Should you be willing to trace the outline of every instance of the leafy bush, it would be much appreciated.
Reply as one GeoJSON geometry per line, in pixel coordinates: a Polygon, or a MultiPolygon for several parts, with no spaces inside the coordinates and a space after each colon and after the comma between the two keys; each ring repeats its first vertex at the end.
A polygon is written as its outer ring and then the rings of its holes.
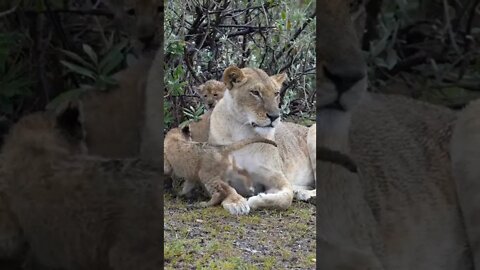
{"type": "Polygon", "coordinates": [[[169,0],[166,4],[165,13],[165,54],[166,58],[165,75],[166,89],[165,100],[172,105],[165,115],[169,122],[165,122],[166,128],[185,122],[194,121],[204,108],[199,106],[200,100],[195,96],[194,87],[210,79],[221,79],[224,69],[231,65],[242,67],[252,67],[264,69],[270,75],[287,72],[289,78],[282,90],[283,103],[282,110],[284,116],[295,115],[314,119],[315,81],[315,1],[305,1],[301,4],[290,1],[261,1],[257,0],[229,1],[189,1],[185,2],[169,0]]]}

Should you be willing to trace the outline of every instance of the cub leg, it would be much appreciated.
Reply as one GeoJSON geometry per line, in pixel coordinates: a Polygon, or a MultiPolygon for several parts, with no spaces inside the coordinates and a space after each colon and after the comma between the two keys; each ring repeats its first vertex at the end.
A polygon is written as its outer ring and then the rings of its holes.
{"type": "Polygon", "coordinates": [[[232,192],[228,189],[232,189],[229,185],[218,178],[217,178],[211,183],[209,183],[205,185],[206,188],[209,194],[211,195],[211,199],[207,202],[201,202],[200,205],[202,207],[207,207],[219,205],[227,196],[229,192],[232,192]]]}
{"type": "Polygon", "coordinates": [[[195,188],[196,184],[195,182],[190,180],[186,180],[183,185],[181,190],[180,193],[181,196],[186,196],[191,193],[194,188],[195,188]]]}

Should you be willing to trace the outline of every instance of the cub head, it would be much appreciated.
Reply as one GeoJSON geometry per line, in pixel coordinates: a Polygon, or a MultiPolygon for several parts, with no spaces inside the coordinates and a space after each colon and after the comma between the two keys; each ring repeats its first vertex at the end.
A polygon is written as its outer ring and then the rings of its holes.
{"type": "Polygon", "coordinates": [[[280,92],[283,82],[287,79],[287,75],[283,73],[271,76],[267,75],[263,70],[252,68],[239,68],[235,66],[230,66],[224,71],[223,78],[224,82],[228,89],[225,93],[224,98],[232,110],[239,121],[250,126],[259,134],[269,134],[274,131],[275,126],[280,122],[280,110],[279,106],[280,100],[280,92]]]}
{"type": "Polygon", "coordinates": [[[319,110],[331,110],[344,112],[349,111],[357,105],[366,89],[366,64],[360,49],[357,33],[353,25],[350,12],[350,0],[320,0],[320,5],[322,8],[317,10],[317,68],[319,68],[317,79],[317,105],[319,110]]]}
{"type": "Polygon", "coordinates": [[[26,157],[38,154],[43,155],[62,155],[82,153],[86,152],[83,140],[83,133],[79,119],[79,111],[73,108],[68,108],[57,115],[52,112],[36,112],[21,118],[12,128],[7,135],[4,147],[3,152],[26,157]]]}
{"type": "Polygon", "coordinates": [[[134,39],[135,47],[143,49],[152,47],[154,48],[159,45],[161,22],[163,19],[163,1],[157,0],[106,0],[106,4],[110,7],[114,14],[116,24],[130,34],[134,39]]]}
{"type": "Polygon", "coordinates": [[[223,96],[226,89],[226,85],[222,82],[215,80],[208,80],[208,81],[201,85],[195,89],[196,93],[201,97],[202,101],[205,105],[208,110],[213,109],[217,103],[223,96]]]}

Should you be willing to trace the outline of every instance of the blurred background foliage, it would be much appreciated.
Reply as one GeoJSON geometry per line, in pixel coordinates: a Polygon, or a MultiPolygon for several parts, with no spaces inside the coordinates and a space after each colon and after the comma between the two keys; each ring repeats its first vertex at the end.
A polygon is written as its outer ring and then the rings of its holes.
{"type": "Polygon", "coordinates": [[[221,80],[223,72],[230,65],[260,68],[264,70],[270,75],[287,72],[289,79],[281,90],[283,116],[292,117],[296,120],[311,123],[315,113],[315,1],[255,0],[227,1],[228,0],[181,1],[167,0],[165,10],[165,79],[166,86],[165,99],[165,119],[166,129],[197,117],[204,109],[195,93],[194,88],[211,79],[221,80]]]}
{"type": "Polygon", "coordinates": [[[368,60],[371,91],[400,94],[414,98],[446,106],[455,109],[460,109],[471,100],[480,97],[480,9],[479,0],[371,0],[363,7],[366,14],[366,26],[363,34],[362,47],[368,60]]]}
{"type": "Polygon", "coordinates": [[[55,109],[66,102],[77,98],[87,91],[105,91],[115,86],[116,82],[111,76],[127,66],[127,57],[132,54],[127,33],[115,26],[112,13],[102,1],[58,0],[20,0],[8,1],[2,0],[0,4],[0,139],[7,129],[22,116],[28,113],[46,108],[55,109]]]}

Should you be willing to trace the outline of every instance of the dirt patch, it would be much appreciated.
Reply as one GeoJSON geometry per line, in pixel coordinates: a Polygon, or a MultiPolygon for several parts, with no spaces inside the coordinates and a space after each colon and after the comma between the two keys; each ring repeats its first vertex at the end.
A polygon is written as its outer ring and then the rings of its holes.
{"type": "Polygon", "coordinates": [[[177,198],[170,192],[166,191],[164,212],[165,216],[164,225],[165,237],[165,269],[315,269],[315,206],[309,203],[295,202],[288,211],[264,210],[254,211],[245,216],[232,216],[220,206],[203,209],[195,207],[195,202],[188,202],[183,199],[177,198]]]}

